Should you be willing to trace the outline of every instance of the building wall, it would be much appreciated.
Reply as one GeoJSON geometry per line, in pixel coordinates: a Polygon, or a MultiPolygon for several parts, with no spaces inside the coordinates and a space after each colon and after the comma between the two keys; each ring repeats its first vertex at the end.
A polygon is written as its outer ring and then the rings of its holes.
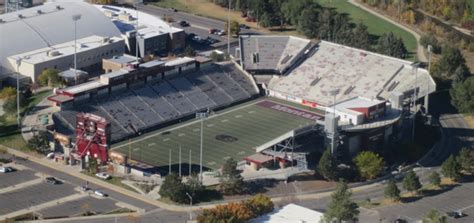
{"type": "Polygon", "coordinates": [[[116,63],[111,61],[107,59],[103,59],[102,62],[102,68],[106,74],[107,73],[108,73],[119,70],[124,67],[121,65],[123,64],[116,63]]]}
{"type": "MultiPolygon", "coordinates": [[[[117,55],[122,55],[125,49],[123,40],[120,40],[95,48],[88,50],[82,51],[77,53],[77,69],[86,69],[91,67],[96,66],[101,64],[103,58],[110,58],[117,55]]],[[[27,76],[31,78],[33,82],[37,82],[37,77],[41,74],[43,70],[50,69],[55,69],[59,71],[64,71],[70,68],[74,67],[74,55],[69,55],[67,56],[58,56],[57,58],[51,57],[46,61],[33,64],[26,61],[23,61],[20,66],[19,71],[21,74],[27,76]]],[[[15,61],[11,61],[11,63],[15,63],[15,61]]]]}
{"type": "Polygon", "coordinates": [[[186,35],[184,31],[180,31],[180,32],[171,33],[170,50],[173,51],[179,49],[184,49],[185,47],[185,43],[186,35]]]}

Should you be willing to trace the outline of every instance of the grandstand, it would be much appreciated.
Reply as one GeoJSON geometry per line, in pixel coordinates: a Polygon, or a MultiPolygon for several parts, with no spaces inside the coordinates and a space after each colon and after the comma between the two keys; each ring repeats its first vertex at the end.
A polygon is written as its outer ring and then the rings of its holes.
{"type": "Polygon", "coordinates": [[[212,65],[198,70],[138,86],[132,87],[128,90],[101,97],[97,96],[83,103],[76,103],[70,108],[63,109],[54,115],[59,130],[69,135],[74,131],[76,112],[83,112],[92,113],[108,119],[111,123],[111,142],[118,142],[128,137],[133,136],[156,129],[192,116],[199,111],[214,110],[223,108],[252,98],[258,94],[257,89],[249,78],[235,68],[231,62],[226,64],[212,65]]]}

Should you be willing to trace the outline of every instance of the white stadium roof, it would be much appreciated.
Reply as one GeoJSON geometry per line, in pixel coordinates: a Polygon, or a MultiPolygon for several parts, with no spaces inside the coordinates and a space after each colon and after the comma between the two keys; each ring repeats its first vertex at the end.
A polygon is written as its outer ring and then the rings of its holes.
{"type": "Polygon", "coordinates": [[[403,60],[345,46],[324,41],[321,41],[317,46],[314,53],[309,53],[303,62],[290,71],[289,75],[283,76],[275,76],[270,82],[268,88],[273,91],[291,97],[297,97],[308,101],[317,103],[327,107],[333,104],[333,96],[329,95],[331,90],[339,89],[339,93],[336,96],[336,101],[343,101],[360,96],[373,100],[378,99],[389,99],[391,94],[395,92],[406,93],[418,86],[420,90],[417,96],[422,97],[428,93],[435,91],[436,85],[427,70],[419,68],[416,76],[410,61],[403,60]]]}
{"type": "Polygon", "coordinates": [[[81,19],[77,21],[77,37],[78,39],[94,35],[109,37],[120,37],[120,32],[116,26],[99,10],[91,4],[79,1],[73,1],[71,2],[59,2],[49,3],[39,6],[26,9],[16,12],[4,14],[0,15],[0,32],[1,36],[0,41],[0,65],[10,70],[13,70],[12,65],[8,63],[7,57],[67,42],[74,40],[74,22],[71,17],[77,14],[81,14],[81,19]]]}

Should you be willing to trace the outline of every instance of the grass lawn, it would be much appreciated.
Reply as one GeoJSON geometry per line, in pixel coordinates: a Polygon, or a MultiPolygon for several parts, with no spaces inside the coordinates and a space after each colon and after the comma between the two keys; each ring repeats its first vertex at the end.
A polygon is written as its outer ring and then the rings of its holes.
{"type": "MultiPolygon", "coordinates": [[[[227,159],[232,158],[240,162],[244,157],[257,153],[255,148],[294,129],[309,125],[315,122],[310,119],[279,111],[256,104],[251,104],[228,112],[214,115],[204,121],[203,166],[209,169],[218,169],[227,159]],[[225,139],[217,139],[222,136],[225,139]]],[[[193,167],[199,165],[200,139],[200,122],[194,122],[179,126],[173,130],[169,130],[139,138],[131,142],[130,146],[127,142],[112,147],[113,150],[128,155],[130,150],[132,154],[131,159],[162,168],[167,170],[169,161],[169,155],[171,150],[171,162],[174,169],[179,162],[179,150],[180,146],[182,150],[181,163],[189,163],[189,154],[191,150],[191,160],[193,167]]],[[[181,167],[187,172],[188,166],[181,167]]]]}
{"type": "Polygon", "coordinates": [[[360,8],[353,5],[346,0],[314,0],[317,2],[326,7],[335,8],[339,12],[343,13],[347,13],[352,19],[352,21],[356,23],[363,22],[368,28],[369,33],[375,35],[379,36],[385,33],[393,32],[397,36],[402,38],[409,52],[411,53],[408,59],[413,61],[416,57],[416,53],[417,45],[416,39],[413,35],[406,31],[366,11],[360,8]]]}
{"type": "MultiPolygon", "coordinates": [[[[20,131],[17,127],[16,122],[16,113],[6,113],[0,117],[0,145],[3,145],[24,151],[30,151],[31,149],[23,139],[21,135],[20,131]]],[[[39,92],[32,96],[29,100],[27,105],[21,108],[22,115],[27,111],[33,107],[46,97],[51,94],[51,90],[44,90],[46,91],[39,92]]]]}

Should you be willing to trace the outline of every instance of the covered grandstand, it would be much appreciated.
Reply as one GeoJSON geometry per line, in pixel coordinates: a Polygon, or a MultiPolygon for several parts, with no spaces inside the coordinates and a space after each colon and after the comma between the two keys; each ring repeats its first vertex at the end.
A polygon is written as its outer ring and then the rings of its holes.
{"type": "Polygon", "coordinates": [[[37,49],[50,47],[74,40],[74,22],[71,16],[81,14],[81,19],[77,21],[77,38],[80,39],[94,35],[108,37],[120,37],[120,31],[104,14],[89,3],[78,1],[67,2],[57,2],[49,3],[39,6],[22,10],[16,13],[9,13],[0,15],[0,31],[1,35],[0,42],[0,73],[15,70],[16,64],[6,59],[10,56],[32,51],[37,49]]]}
{"type": "MultiPolygon", "coordinates": [[[[145,84],[137,85],[121,90],[117,93],[107,94],[103,96],[96,96],[86,101],[76,102],[69,108],[63,109],[55,115],[59,130],[68,135],[72,135],[75,124],[75,115],[79,112],[93,113],[111,121],[111,142],[118,142],[130,136],[135,136],[145,132],[153,130],[183,119],[191,117],[198,111],[215,110],[250,99],[258,94],[258,90],[252,81],[231,63],[225,64],[216,64],[157,81],[150,81],[145,84]]],[[[65,89],[66,92],[71,90],[65,89]]]]}

